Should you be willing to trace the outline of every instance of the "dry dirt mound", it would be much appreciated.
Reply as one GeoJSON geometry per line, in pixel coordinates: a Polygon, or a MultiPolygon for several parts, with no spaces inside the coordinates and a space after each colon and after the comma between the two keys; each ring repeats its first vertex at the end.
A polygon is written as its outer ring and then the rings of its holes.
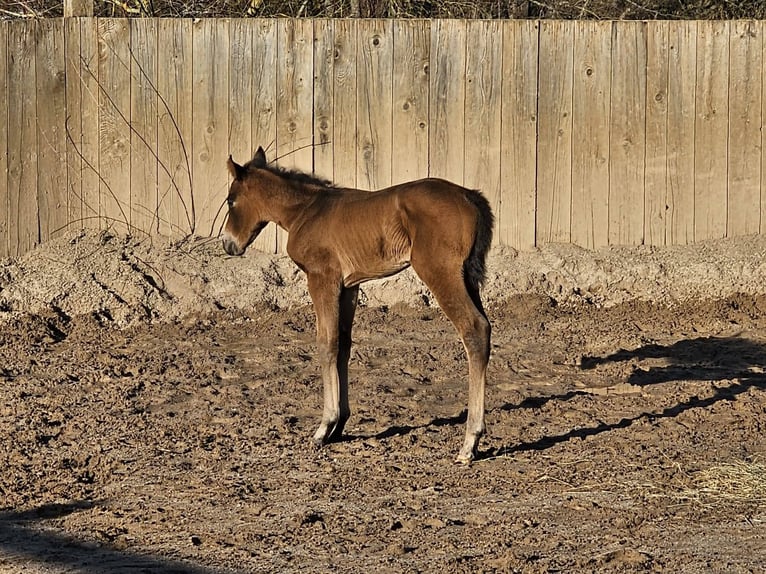
{"type": "MultiPolygon", "coordinates": [[[[170,320],[189,315],[227,309],[247,312],[259,308],[285,309],[309,303],[304,276],[286,256],[274,256],[250,250],[244,258],[226,257],[217,241],[201,241],[177,245],[120,237],[107,233],[81,231],[50,242],[19,258],[0,261],[0,321],[24,314],[54,313],[68,317],[88,314],[124,326],[140,321],[170,320]]],[[[721,299],[738,293],[753,295],[766,292],[766,237],[751,236],[733,239],[713,241],[694,246],[659,248],[652,247],[612,248],[590,251],[570,245],[551,244],[526,253],[507,248],[495,248],[490,255],[484,297],[490,308],[520,294],[545,295],[560,304],[585,302],[607,307],[634,300],[670,305],[694,299],[721,299]]],[[[410,269],[395,277],[366,284],[362,290],[362,303],[371,306],[405,303],[413,305],[432,304],[431,295],[410,269]]]]}

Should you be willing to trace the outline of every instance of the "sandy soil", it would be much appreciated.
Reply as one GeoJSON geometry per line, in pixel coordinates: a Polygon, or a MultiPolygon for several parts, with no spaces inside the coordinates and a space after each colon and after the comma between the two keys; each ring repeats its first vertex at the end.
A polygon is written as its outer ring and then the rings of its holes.
{"type": "Polygon", "coordinates": [[[766,238],[752,237],[707,243],[692,247],[585,250],[559,244],[524,254],[501,248],[493,251],[485,297],[494,329],[487,398],[487,431],[477,461],[468,468],[452,464],[463,435],[466,366],[461,344],[427,292],[411,273],[366,286],[355,325],[351,377],[352,416],[346,440],[317,451],[309,442],[320,413],[321,393],[313,339],[314,320],[302,276],[286,258],[253,253],[239,259],[224,257],[217,243],[166,245],[95,233],[79,233],[48,244],[24,257],[0,262],[0,572],[62,573],[212,572],[762,572],[766,554],[766,282],[766,238]]]}

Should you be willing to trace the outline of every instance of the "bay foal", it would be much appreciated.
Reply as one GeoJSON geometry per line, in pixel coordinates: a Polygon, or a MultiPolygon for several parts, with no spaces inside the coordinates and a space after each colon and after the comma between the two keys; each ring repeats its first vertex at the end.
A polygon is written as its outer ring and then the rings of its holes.
{"type": "Polygon", "coordinates": [[[228,169],[233,179],[227,196],[228,215],[223,234],[223,248],[229,255],[242,255],[266,224],[272,221],[288,232],[287,253],[305,274],[316,315],[317,345],[324,389],[323,418],[312,439],[319,446],[340,437],[350,414],[348,394],[348,365],[350,354],[352,326],[360,283],[389,276],[411,266],[432,292],[443,311],[456,327],[467,353],[469,373],[468,410],[465,440],[455,461],[470,464],[484,429],[484,402],[486,371],[490,350],[490,326],[478,292],[485,275],[485,260],[492,240],[493,216],[488,202],[482,194],[439,179],[422,179],[373,192],[335,187],[329,182],[299,171],[289,171],[269,164],[261,147],[246,165],[238,165],[229,156],[228,169]]]}

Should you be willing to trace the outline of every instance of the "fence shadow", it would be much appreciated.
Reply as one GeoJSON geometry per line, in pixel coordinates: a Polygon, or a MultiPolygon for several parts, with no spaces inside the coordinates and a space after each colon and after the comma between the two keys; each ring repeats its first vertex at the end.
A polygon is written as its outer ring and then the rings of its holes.
{"type": "Polygon", "coordinates": [[[199,566],[192,563],[112,548],[106,545],[96,547],[65,532],[46,529],[43,521],[58,518],[98,506],[98,502],[76,501],[68,504],[49,504],[25,511],[0,511],[0,550],[7,564],[13,565],[17,560],[19,573],[36,564],[84,574],[134,574],[138,572],[157,574],[223,574],[232,570],[214,569],[199,566]]]}
{"type": "MultiPolygon", "coordinates": [[[[635,385],[642,386],[689,380],[721,382],[713,395],[706,398],[694,397],[657,412],[643,412],[614,423],[603,423],[593,427],[580,428],[561,434],[481,452],[478,459],[529,451],[540,451],[575,438],[581,439],[629,426],[638,421],[672,418],[690,409],[705,408],[722,401],[734,401],[740,395],[753,388],[766,389],[766,345],[741,337],[706,337],[679,341],[671,345],[648,345],[632,350],[621,350],[603,357],[584,357],[582,363],[582,370],[595,369],[600,365],[639,359],[664,359],[667,365],[635,370],[625,382],[635,385]]],[[[584,392],[572,391],[561,395],[529,398],[518,404],[506,404],[499,408],[505,410],[539,407],[550,401],[567,401],[584,392]]]]}

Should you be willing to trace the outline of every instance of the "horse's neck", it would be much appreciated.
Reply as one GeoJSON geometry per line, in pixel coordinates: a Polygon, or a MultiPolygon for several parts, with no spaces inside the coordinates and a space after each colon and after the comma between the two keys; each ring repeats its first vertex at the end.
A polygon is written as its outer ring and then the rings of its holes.
{"type": "Polygon", "coordinates": [[[311,186],[294,182],[288,182],[283,185],[272,189],[268,199],[269,209],[271,213],[270,220],[289,232],[291,227],[310,202],[315,198],[317,191],[311,186]]]}

